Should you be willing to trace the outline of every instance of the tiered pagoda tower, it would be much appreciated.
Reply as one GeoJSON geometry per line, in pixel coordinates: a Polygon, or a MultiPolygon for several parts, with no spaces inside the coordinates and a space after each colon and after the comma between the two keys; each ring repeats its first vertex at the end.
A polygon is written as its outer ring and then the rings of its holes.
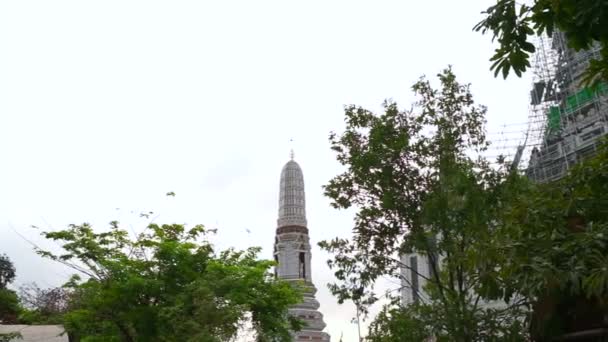
{"type": "Polygon", "coordinates": [[[290,314],[304,321],[306,326],[300,332],[294,333],[294,341],[298,342],[305,341],[330,341],[330,335],[322,331],[326,325],[323,319],[323,315],[318,311],[319,303],[315,298],[316,289],[312,282],[311,273],[311,249],[305,209],[305,198],[303,174],[299,165],[294,161],[292,152],[291,160],[286,163],[281,172],[278,218],[274,248],[274,257],[278,265],[275,270],[277,277],[294,282],[298,282],[305,287],[304,301],[290,309],[290,314]]]}

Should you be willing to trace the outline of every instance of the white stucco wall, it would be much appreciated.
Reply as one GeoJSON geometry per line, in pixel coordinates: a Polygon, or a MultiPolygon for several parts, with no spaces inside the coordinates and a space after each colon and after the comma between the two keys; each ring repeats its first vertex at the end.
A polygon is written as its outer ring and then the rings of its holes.
{"type": "Polygon", "coordinates": [[[59,337],[64,331],[63,327],[58,325],[0,325],[0,333],[20,332],[23,338],[15,340],[15,342],[38,342],[42,341],[49,342],[68,342],[67,334],[59,337]]]}

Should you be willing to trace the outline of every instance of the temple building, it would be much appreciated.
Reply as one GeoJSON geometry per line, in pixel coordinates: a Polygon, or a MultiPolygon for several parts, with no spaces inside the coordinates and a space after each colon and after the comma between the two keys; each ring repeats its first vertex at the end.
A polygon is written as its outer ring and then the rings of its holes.
{"type": "Polygon", "coordinates": [[[532,180],[539,183],[546,183],[560,179],[566,175],[570,169],[583,160],[594,155],[608,134],[608,82],[602,81],[594,86],[583,87],[586,71],[592,60],[601,58],[601,44],[595,43],[589,49],[577,51],[569,47],[564,33],[555,31],[550,39],[546,37],[537,44],[533,76],[533,84],[531,92],[531,108],[530,123],[537,123],[530,128],[542,136],[533,146],[525,174],[532,180]]]}
{"type": "Polygon", "coordinates": [[[305,322],[305,326],[301,331],[294,333],[294,341],[330,341],[330,335],[322,331],[326,325],[323,319],[323,315],[318,311],[319,303],[315,298],[316,289],[312,282],[311,271],[311,248],[305,210],[305,197],[303,173],[299,165],[294,161],[292,152],[291,160],[286,163],[282,170],[280,180],[278,219],[274,247],[274,258],[278,264],[275,270],[276,276],[287,281],[296,283],[305,288],[303,302],[289,309],[290,314],[305,322]]]}

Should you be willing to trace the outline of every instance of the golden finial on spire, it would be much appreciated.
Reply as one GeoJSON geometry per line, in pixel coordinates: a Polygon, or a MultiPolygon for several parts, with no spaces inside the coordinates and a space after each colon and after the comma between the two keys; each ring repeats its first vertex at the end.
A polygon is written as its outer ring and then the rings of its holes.
{"type": "Polygon", "coordinates": [[[294,152],[293,147],[290,152],[290,159],[293,160],[294,160],[294,152]]]}
{"type": "Polygon", "coordinates": [[[290,141],[291,148],[290,151],[290,159],[293,160],[294,160],[294,155],[293,142],[293,138],[291,138],[290,141]]]}

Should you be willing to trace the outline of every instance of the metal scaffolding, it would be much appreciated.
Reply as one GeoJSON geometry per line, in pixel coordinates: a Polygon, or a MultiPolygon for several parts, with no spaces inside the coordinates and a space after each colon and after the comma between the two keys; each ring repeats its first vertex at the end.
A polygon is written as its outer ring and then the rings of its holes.
{"type": "Polygon", "coordinates": [[[599,58],[600,50],[599,44],[594,45],[590,50],[576,51],[568,47],[563,33],[557,32],[551,37],[544,36],[538,38],[532,64],[533,80],[530,96],[530,108],[525,147],[532,147],[528,158],[522,158],[522,162],[519,166],[524,168],[526,175],[536,182],[548,182],[562,178],[575,163],[595,153],[600,139],[608,133],[608,84],[602,83],[592,89],[581,86],[583,75],[591,59],[599,58]]]}

